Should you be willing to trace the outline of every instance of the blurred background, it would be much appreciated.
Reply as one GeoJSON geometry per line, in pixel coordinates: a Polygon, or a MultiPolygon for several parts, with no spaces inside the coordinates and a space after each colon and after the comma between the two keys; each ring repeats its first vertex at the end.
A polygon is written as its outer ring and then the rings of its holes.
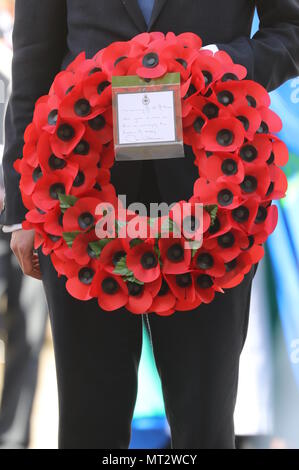
{"type": "MultiPolygon", "coordinates": [[[[278,203],[279,223],[266,245],[266,255],[261,262],[254,280],[248,336],[241,358],[239,390],[235,415],[235,427],[238,448],[299,448],[299,218],[297,214],[299,203],[299,76],[284,84],[281,88],[271,94],[272,108],[282,117],[284,127],[279,136],[287,143],[290,153],[289,163],[284,169],[288,177],[289,185],[287,197],[278,203]]],[[[9,235],[0,232],[0,448],[25,448],[48,449],[57,447],[57,395],[54,358],[46,305],[41,283],[30,278],[24,278],[9,248],[9,235]]],[[[139,389],[133,422],[131,448],[168,448],[170,444],[169,430],[165,417],[161,387],[147,333],[144,329],[143,351],[139,371],[139,389]]],[[[10,89],[10,81],[12,50],[13,0],[0,0],[0,163],[3,155],[3,118],[10,89]]],[[[3,186],[0,178],[0,205],[3,200],[3,186]]],[[[258,27],[258,18],[254,17],[253,34],[258,27]]]]}

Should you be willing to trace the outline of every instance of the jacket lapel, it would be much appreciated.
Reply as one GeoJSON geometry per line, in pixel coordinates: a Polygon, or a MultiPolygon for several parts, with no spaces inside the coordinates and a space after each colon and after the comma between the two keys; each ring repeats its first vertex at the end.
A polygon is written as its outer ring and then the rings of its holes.
{"type": "Polygon", "coordinates": [[[132,20],[139,30],[141,32],[143,32],[147,30],[147,25],[142,12],[139,7],[138,0],[121,0],[122,5],[123,4],[132,20]]]}
{"type": "Polygon", "coordinates": [[[120,0],[126,9],[131,18],[137,27],[141,32],[148,31],[152,28],[164,6],[168,0],[155,0],[152,14],[150,22],[148,27],[147,25],[142,12],[139,7],[138,0],[120,0]]]}
{"type": "Polygon", "coordinates": [[[155,0],[154,7],[153,5],[153,10],[150,22],[148,28],[148,30],[152,30],[151,29],[158,18],[161,12],[167,1],[168,0],[155,0]]]}

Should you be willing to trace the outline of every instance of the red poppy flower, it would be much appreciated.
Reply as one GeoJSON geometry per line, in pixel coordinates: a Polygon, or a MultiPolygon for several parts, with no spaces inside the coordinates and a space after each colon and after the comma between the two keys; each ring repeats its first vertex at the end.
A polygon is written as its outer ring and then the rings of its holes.
{"type": "Polygon", "coordinates": [[[76,83],[77,82],[75,74],[72,72],[63,70],[57,74],[51,87],[50,92],[54,94],[61,100],[68,94],[70,90],[72,90],[76,83]]]}
{"type": "Polygon", "coordinates": [[[249,230],[256,217],[258,211],[259,203],[259,198],[252,198],[244,201],[242,203],[231,211],[228,211],[228,218],[232,227],[240,230],[244,230],[246,233],[250,233],[249,230]]]}
{"type": "Polygon", "coordinates": [[[148,47],[141,56],[136,58],[137,59],[128,70],[128,74],[136,74],[140,77],[146,79],[153,79],[161,77],[167,72],[168,66],[167,59],[163,57],[163,49],[165,49],[165,41],[159,39],[150,43],[148,47]]]}
{"type": "Polygon", "coordinates": [[[197,58],[194,62],[192,66],[192,76],[194,77],[193,81],[195,88],[202,90],[201,89],[202,79],[204,79],[204,83],[205,87],[202,91],[203,94],[206,93],[213,83],[221,77],[222,71],[222,67],[220,62],[214,57],[209,54],[204,50],[200,50],[197,58]]]}
{"type": "Polygon", "coordinates": [[[127,255],[126,250],[126,245],[124,244],[122,239],[116,239],[111,241],[102,249],[99,260],[104,270],[113,274],[118,262],[127,255]]]}
{"type": "Polygon", "coordinates": [[[92,119],[88,121],[86,125],[86,134],[87,140],[92,139],[90,140],[96,139],[102,144],[106,144],[110,142],[113,138],[113,128],[112,109],[108,109],[108,110],[104,112],[99,114],[92,119]]]}
{"type": "Polygon", "coordinates": [[[278,166],[283,166],[287,164],[289,158],[289,154],[288,149],[285,143],[275,136],[271,136],[272,142],[272,151],[268,161],[266,162],[269,164],[274,163],[278,166]]]}
{"type": "Polygon", "coordinates": [[[27,163],[28,162],[24,159],[17,159],[13,165],[16,171],[21,174],[19,186],[22,193],[28,196],[32,194],[36,186],[37,181],[43,176],[42,170],[39,166],[33,167],[27,163]]]}
{"type": "Polygon", "coordinates": [[[165,278],[163,278],[159,291],[155,297],[154,296],[153,302],[150,308],[151,311],[156,313],[160,315],[164,315],[166,316],[172,313],[176,302],[175,296],[170,289],[165,278]]]}
{"type": "Polygon", "coordinates": [[[85,97],[83,89],[83,85],[84,84],[80,83],[73,88],[65,97],[62,101],[59,108],[59,114],[61,118],[67,121],[69,120],[76,121],[84,122],[92,119],[105,111],[106,107],[100,104],[92,105],[86,97],[85,97]]]}
{"type": "Polygon", "coordinates": [[[278,210],[276,205],[271,205],[267,207],[265,204],[260,204],[257,209],[255,217],[248,231],[249,234],[254,234],[262,232],[265,232],[267,237],[273,232],[277,224],[278,220],[278,210]]]}
{"type": "Polygon", "coordinates": [[[183,125],[183,130],[184,140],[185,144],[192,146],[194,150],[202,148],[204,144],[202,140],[202,134],[203,130],[207,124],[208,120],[206,116],[199,111],[193,111],[193,107],[192,110],[188,115],[184,117],[182,121],[183,125]]]}
{"type": "Polygon", "coordinates": [[[62,237],[63,233],[62,222],[63,218],[63,214],[61,211],[59,203],[57,202],[56,206],[54,206],[52,210],[48,211],[43,217],[44,217],[44,230],[49,234],[51,234],[55,236],[62,237]]]}
{"type": "Polygon", "coordinates": [[[245,172],[244,180],[241,182],[240,186],[243,196],[248,198],[253,197],[257,197],[264,198],[271,182],[270,177],[270,168],[266,165],[256,165],[248,164],[244,162],[245,172]]]}
{"type": "Polygon", "coordinates": [[[190,303],[194,302],[196,299],[196,294],[194,284],[194,278],[191,272],[187,272],[180,274],[168,274],[164,276],[171,290],[177,299],[190,303]]]}
{"type": "Polygon", "coordinates": [[[246,77],[247,73],[247,69],[243,66],[239,64],[235,64],[229,55],[224,50],[219,50],[214,53],[214,58],[221,62],[222,69],[223,73],[221,79],[222,82],[226,82],[232,80],[242,80],[246,77]]]}
{"type": "Polygon", "coordinates": [[[82,87],[85,98],[87,99],[91,106],[97,106],[101,108],[107,108],[111,106],[112,95],[111,92],[112,87],[107,75],[102,72],[96,72],[83,82],[83,86],[82,87]]]}
{"type": "Polygon", "coordinates": [[[215,204],[227,208],[232,209],[240,204],[241,200],[241,191],[239,185],[228,182],[228,181],[216,183],[214,182],[210,182],[204,178],[199,178],[194,185],[194,196],[203,204],[207,205],[211,205],[215,204]]]}
{"type": "Polygon", "coordinates": [[[66,283],[66,288],[70,295],[80,300],[89,300],[94,296],[91,292],[92,285],[94,280],[98,274],[96,270],[96,264],[92,261],[88,264],[84,266],[78,264],[73,261],[70,268],[66,267],[66,275],[68,279],[66,283]]]}
{"type": "Polygon", "coordinates": [[[159,247],[161,255],[161,259],[163,264],[163,269],[162,269],[165,274],[179,274],[188,271],[190,266],[191,258],[191,249],[185,246],[186,241],[183,237],[178,239],[171,236],[168,238],[163,238],[163,237],[159,239],[159,247]]]}
{"type": "Polygon", "coordinates": [[[144,284],[142,285],[135,282],[130,282],[130,281],[126,283],[129,297],[127,302],[126,307],[131,313],[138,314],[142,314],[146,312],[150,309],[153,302],[153,298],[156,296],[160,289],[161,285],[161,279],[160,277],[151,283],[144,284]]]}
{"type": "Polygon", "coordinates": [[[267,187],[267,191],[264,198],[266,201],[278,199],[285,197],[286,192],[288,185],[287,178],[285,174],[282,169],[273,165],[269,165],[269,175],[270,181],[267,181],[268,185],[267,187]]]}
{"type": "Polygon", "coordinates": [[[269,107],[270,103],[270,99],[269,95],[263,86],[256,82],[249,80],[244,80],[240,81],[218,82],[217,83],[214,88],[214,91],[218,102],[225,106],[232,106],[233,108],[237,105],[238,107],[241,104],[247,105],[251,107],[259,109],[261,107],[269,107]]]}
{"type": "Polygon", "coordinates": [[[219,250],[210,251],[204,247],[200,247],[196,252],[192,259],[192,267],[197,273],[202,274],[207,274],[213,277],[218,277],[223,275],[225,271],[225,265],[223,260],[219,253],[219,250]]]}
{"type": "Polygon", "coordinates": [[[244,164],[248,164],[248,169],[252,165],[261,165],[265,164],[270,157],[271,153],[272,147],[270,140],[265,136],[256,134],[252,140],[246,140],[240,148],[238,152],[240,157],[244,163],[244,164]]]}
{"type": "Polygon", "coordinates": [[[72,250],[73,260],[80,265],[86,265],[93,259],[97,259],[98,257],[97,253],[93,249],[90,243],[98,241],[98,237],[96,235],[94,230],[89,231],[91,232],[85,233],[81,233],[77,235],[72,245],[72,250]]]}
{"type": "Polygon", "coordinates": [[[201,142],[204,147],[206,151],[223,151],[232,152],[238,149],[242,144],[244,140],[244,127],[238,119],[234,118],[214,118],[216,119],[209,120],[203,128],[201,132],[201,142]]]}
{"type": "Polygon", "coordinates": [[[279,116],[273,111],[269,108],[265,106],[261,106],[258,110],[261,116],[262,122],[261,120],[261,124],[257,132],[259,133],[266,134],[270,132],[271,133],[275,133],[280,131],[282,127],[282,122],[279,116]]]}
{"type": "Polygon", "coordinates": [[[237,256],[241,251],[241,249],[246,247],[248,243],[248,239],[246,235],[242,231],[232,228],[227,232],[217,236],[216,238],[210,238],[205,241],[205,247],[210,250],[216,250],[221,248],[221,255],[224,261],[230,261],[237,256]]]}
{"type": "Polygon", "coordinates": [[[53,152],[50,145],[49,136],[46,132],[41,134],[37,147],[38,165],[35,170],[40,178],[44,174],[50,174],[59,171],[65,174],[69,174],[70,178],[75,178],[77,174],[79,166],[76,162],[71,160],[64,157],[57,157],[53,152]]]}
{"type": "Polygon", "coordinates": [[[50,136],[50,143],[54,154],[58,157],[62,157],[71,153],[80,141],[85,131],[85,127],[82,123],[77,121],[71,120],[67,121],[63,120],[58,116],[57,122],[54,134],[50,136]]]}
{"type": "Polygon", "coordinates": [[[24,135],[24,136],[23,159],[26,160],[27,164],[35,168],[38,164],[37,155],[37,145],[40,134],[37,130],[34,124],[35,123],[30,123],[26,128],[24,135]]]}
{"type": "Polygon", "coordinates": [[[194,61],[198,56],[198,51],[190,48],[186,48],[182,45],[178,44],[167,45],[162,51],[161,54],[161,61],[166,62],[167,64],[167,70],[169,73],[174,72],[179,72],[182,80],[187,80],[190,75],[192,65],[194,61]]]}
{"type": "Polygon", "coordinates": [[[69,174],[64,172],[60,170],[54,173],[45,175],[38,179],[36,186],[32,195],[32,199],[35,205],[40,209],[46,211],[50,210],[55,207],[59,199],[59,194],[69,194],[71,187],[73,183],[73,178],[69,174]]]}
{"type": "Polygon", "coordinates": [[[98,299],[99,306],[105,310],[109,311],[113,311],[125,306],[128,301],[128,292],[126,284],[120,276],[116,276],[112,274],[105,271],[98,270],[94,278],[92,283],[91,292],[92,296],[97,297],[98,299]]]}
{"type": "Polygon", "coordinates": [[[169,213],[169,219],[173,221],[172,232],[180,236],[182,233],[187,240],[195,240],[208,230],[211,221],[209,213],[202,207],[202,202],[195,198],[189,201],[181,201],[173,205],[169,213]]]}
{"type": "Polygon", "coordinates": [[[98,206],[102,201],[99,199],[87,197],[76,200],[74,205],[66,210],[63,217],[63,228],[64,232],[87,232],[95,226],[97,222],[102,216],[98,214],[96,210],[98,206]]]}
{"type": "Polygon", "coordinates": [[[242,182],[244,178],[244,166],[238,155],[235,153],[215,153],[211,155],[207,156],[205,152],[202,152],[202,158],[197,158],[196,163],[200,170],[201,174],[207,178],[207,180],[212,181],[219,183],[224,183],[228,182],[234,184],[238,184],[242,182]]]}
{"type": "Polygon", "coordinates": [[[44,130],[51,134],[55,132],[56,125],[58,117],[58,111],[60,103],[60,99],[55,95],[50,96],[43,96],[37,101],[33,117],[33,121],[36,127],[37,131],[41,132],[44,130]]]}
{"type": "Polygon", "coordinates": [[[128,268],[132,271],[134,275],[139,281],[146,282],[151,282],[157,279],[160,275],[160,267],[158,258],[154,250],[152,243],[144,242],[139,244],[131,249],[127,256],[127,264],[128,268]]]}

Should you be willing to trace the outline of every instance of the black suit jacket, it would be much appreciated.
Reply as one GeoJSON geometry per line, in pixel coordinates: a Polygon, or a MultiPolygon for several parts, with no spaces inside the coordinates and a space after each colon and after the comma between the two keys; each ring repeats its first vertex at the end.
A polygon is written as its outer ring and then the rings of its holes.
{"type": "MultiPolygon", "coordinates": [[[[92,56],[99,50],[113,41],[126,40],[143,31],[181,32],[192,31],[201,36],[204,44],[216,43],[219,48],[227,51],[235,61],[248,67],[248,78],[261,82],[270,92],[288,79],[299,74],[299,0],[156,0],[150,24],[148,28],[136,0],[16,0],[13,39],[14,54],[12,68],[12,93],[7,110],[5,124],[4,177],[6,193],[5,209],[1,216],[1,224],[14,224],[22,221],[26,211],[22,203],[18,186],[19,178],[12,165],[15,159],[21,157],[24,130],[32,118],[35,100],[40,96],[47,93],[55,74],[73,60],[80,51],[85,50],[88,58],[92,56]],[[250,34],[255,5],[260,18],[260,29],[251,40],[250,34]]],[[[157,161],[154,165],[162,199],[169,202],[191,196],[193,181],[196,177],[196,170],[191,158],[157,161]]],[[[112,179],[119,193],[128,195],[129,202],[138,196],[138,183],[142,162],[118,162],[112,169],[112,179]]]]}

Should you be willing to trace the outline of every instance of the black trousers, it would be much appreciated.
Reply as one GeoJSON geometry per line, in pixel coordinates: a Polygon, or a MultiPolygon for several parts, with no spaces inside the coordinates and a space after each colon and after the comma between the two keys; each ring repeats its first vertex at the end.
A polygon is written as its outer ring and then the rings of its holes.
{"type": "MultiPolygon", "coordinates": [[[[145,316],[132,314],[123,309],[112,312],[105,312],[100,309],[96,300],[81,302],[71,297],[65,289],[63,277],[58,278],[49,258],[40,253],[40,260],[45,290],[49,308],[54,344],[57,371],[60,421],[59,428],[59,447],[71,449],[129,448],[131,424],[137,393],[137,376],[142,344],[142,321],[148,320],[156,365],[161,379],[166,412],[171,431],[172,447],[179,449],[191,448],[200,449],[234,448],[233,415],[237,391],[239,359],[247,331],[252,280],[257,266],[253,267],[239,286],[227,290],[225,294],[217,293],[212,303],[201,305],[191,312],[178,312],[168,317],[161,317],[155,314],[145,316]]],[[[148,180],[150,166],[145,165],[146,173],[143,188],[143,196],[148,180]]],[[[152,180],[148,187],[153,188],[152,180]]]]}
{"type": "Polygon", "coordinates": [[[31,284],[29,280],[25,278],[10,248],[10,235],[0,232],[0,336],[5,340],[5,366],[0,411],[0,448],[26,448],[29,444],[31,414],[36,387],[38,371],[39,354],[43,345],[47,318],[47,312],[42,290],[38,284],[31,284]],[[30,291],[30,301],[25,302],[26,293],[28,294],[26,282],[36,291],[30,291]]]}

